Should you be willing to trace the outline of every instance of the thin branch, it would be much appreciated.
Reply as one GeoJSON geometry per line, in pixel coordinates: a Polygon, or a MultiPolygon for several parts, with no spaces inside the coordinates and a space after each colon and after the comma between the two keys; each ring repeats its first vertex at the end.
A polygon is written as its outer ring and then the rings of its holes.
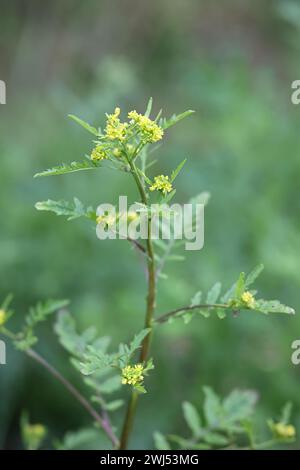
{"type": "Polygon", "coordinates": [[[164,314],[163,314],[155,319],[155,323],[164,323],[168,321],[171,317],[175,316],[179,316],[183,315],[186,311],[199,310],[197,309],[222,308],[228,308],[228,304],[199,304],[191,306],[186,306],[175,309],[164,314]]]}
{"type": "Polygon", "coordinates": [[[119,442],[113,431],[107,414],[105,413],[102,418],[99,413],[95,410],[88,400],[71,384],[66,378],[51,365],[41,356],[38,353],[31,349],[27,349],[26,354],[41,365],[67,389],[77,400],[95,420],[98,424],[99,423],[103,430],[111,441],[115,448],[119,445],[119,442]]]}

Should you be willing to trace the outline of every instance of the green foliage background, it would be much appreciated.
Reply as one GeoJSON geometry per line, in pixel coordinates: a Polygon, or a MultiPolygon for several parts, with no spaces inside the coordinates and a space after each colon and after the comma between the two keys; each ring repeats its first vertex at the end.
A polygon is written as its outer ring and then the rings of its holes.
{"type": "MultiPolygon", "coordinates": [[[[16,325],[32,303],[45,298],[70,298],[72,312],[81,328],[96,324],[100,334],[110,334],[116,343],[128,340],[143,324],[145,286],[139,259],[124,241],[99,242],[89,224],[81,220],[66,224],[65,220],[34,210],[34,202],[48,198],[70,200],[74,195],[94,206],[104,201],[117,203],[117,194],[128,194],[132,201],[137,200],[129,176],[106,170],[35,180],[31,176],[38,171],[64,161],[77,160],[90,149],[90,136],[65,117],[71,112],[94,124],[101,124],[105,112],[114,110],[114,106],[142,111],[149,96],[154,96],[155,111],[162,107],[167,115],[191,108],[197,113],[170,131],[159,154],[159,171],[168,173],[186,156],[189,160],[176,182],[176,201],[183,201],[203,190],[211,191],[212,198],[206,210],[206,237],[204,250],[195,254],[187,252],[187,262],[168,265],[169,280],[160,282],[158,312],[184,305],[198,288],[206,289],[219,279],[229,286],[239,272],[262,262],[267,266],[259,282],[262,297],[277,298],[298,310],[300,273],[299,205],[300,149],[299,129],[300,109],[290,103],[291,82],[299,77],[300,7],[298,2],[257,0],[251,2],[232,0],[226,2],[186,0],[156,0],[144,2],[138,0],[50,2],[23,2],[15,0],[2,5],[0,21],[1,38],[0,77],[7,82],[7,104],[0,108],[0,165],[1,171],[0,200],[1,225],[0,238],[0,296],[15,292],[16,325]]],[[[290,361],[292,341],[300,336],[300,317],[262,316],[249,312],[236,319],[199,318],[186,326],[180,321],[161,327],[154,340],[156,370],[147,381],[148,395],[141,398],[132,445],[136,448],[152,448],[152,431],[182,432],[181,401],[188,400],[199,406],[202,401],[201,387],[207,383],[222,395],[237,387],[258,390],[260,417],[272,416],[288,399],[294,403],[294,420],[300,434],[299,370],[290,361]]],[[[70,430],[89,425],[89,418],[46,373],[8,345],[7,366],[0,369],[0,448],[20,448],[19,418],[22,410],[27,408],[33,421],[43,422],[51,429],[48,442],[70,430]]],[[[50,323],[41,328],[40,350],[74,381],[79,380],[68,365],[64,351],[58,346],[50,323]]],[[[96,445],[105,447],[106,441],[100,438],[96,445]]]]}

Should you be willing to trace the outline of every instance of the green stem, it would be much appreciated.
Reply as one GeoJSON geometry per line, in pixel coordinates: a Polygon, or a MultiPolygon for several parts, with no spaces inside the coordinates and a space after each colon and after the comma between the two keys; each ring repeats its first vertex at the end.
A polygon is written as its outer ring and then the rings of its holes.
{"type": "MultiPolygon", "coordinates": [[[[140,362],[144,362],[147,360],[149,352],[152,333],[153,319],[153,315],[155,307],[156,293],[156,283],[155,268],[154,253],[151,236],[151,215],[148,218],[148,228],[146,248],[147,252],[148,287],[148,289],[145,322],[144,327],[151,330],[143,341],[140,356],[140,362]]],[[[137,392],[133,390],[129,401],[121,435],[120,448],[123,450],[127,448],[130,435],[133,426],[133,422],[136,411],[138,396],[137,392]]],[[[133,161],[128,159],[132,174],[134,178],[139,191],[142,203],[147,205],[148,201],[148,198],[136,167],[133,161]]]]}
{"type": "MultiPolygon", "coordinates": [[[[119,443],[118,439],[115,435],[107,414],[104,410],[101,416],[90,403],[68,380],[56,369],[45,359],[35,351],[30,348],[24,351],[29,357],[41,365],[69,391],[73,396],[103,429],[107,436],[111,441],[114,447],[118,447],[119,443]]],[[[1,332],[6,336],[12,340],[16,340],[18,336],[2,326],[1,332]]]]}
{"type": "Polygon", "coordinates": [[[224,309],[229,308],[229,305],[225,304],[195,304],[197,305],[190,306],[186,306],[175,309],[164,314],[163,314],[155,319],[155,323],[163,323],[167,322],[170,318],[175,316],[178,317],[184,314],[185,312],[190,311],[201,309],[219,308],[223,308],[224,309]]]}

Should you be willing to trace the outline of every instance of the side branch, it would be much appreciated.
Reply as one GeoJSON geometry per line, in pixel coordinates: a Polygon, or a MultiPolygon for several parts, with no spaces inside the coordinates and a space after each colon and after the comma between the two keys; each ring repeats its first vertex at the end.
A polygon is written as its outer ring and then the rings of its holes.
{"type": "Polygon", "coordinates": [[[158,317],[154,320],[154,323],[159,323],[159,324],[167,322],[171,317],[178,316],[182,316],[185,312],[190,311],[202,309],[219,308],[228,308],[230,307],[226,304],[197,304],[197,305],[181,307],[168,312],[158,317]]]}

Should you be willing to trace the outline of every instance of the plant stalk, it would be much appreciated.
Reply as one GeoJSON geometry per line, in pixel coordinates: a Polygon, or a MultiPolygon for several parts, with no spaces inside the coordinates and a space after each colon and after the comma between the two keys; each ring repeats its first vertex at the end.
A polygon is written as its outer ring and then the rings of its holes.
{"type": "MultiPolygon", "coordinates": [[[[153,319],[156,297],[156,284],[155,267],[154,252],[151,237],[151,215],[149,215],[148,222],[148,228],[146,248],[147,254],[148,288],[146,311],[145,322],[144,327],[151,330],[147,336],[143,339],[140,357],[140,362],[144,362],[147,360],[149,352],[152,333],[153,319]]],[[[128,404],[122,431],[120,443],[120,449],[124,450],[127,448],[130,435],[133,426],[133,422],[136,411],[138,397],[138,393],[133,390],[128,404]]],[[[134,162],[128,159],[132,174],[134,178],[139,191],[142,203],[147,205],[148,201],[148,198],[140,178],[134,162]]]]}

